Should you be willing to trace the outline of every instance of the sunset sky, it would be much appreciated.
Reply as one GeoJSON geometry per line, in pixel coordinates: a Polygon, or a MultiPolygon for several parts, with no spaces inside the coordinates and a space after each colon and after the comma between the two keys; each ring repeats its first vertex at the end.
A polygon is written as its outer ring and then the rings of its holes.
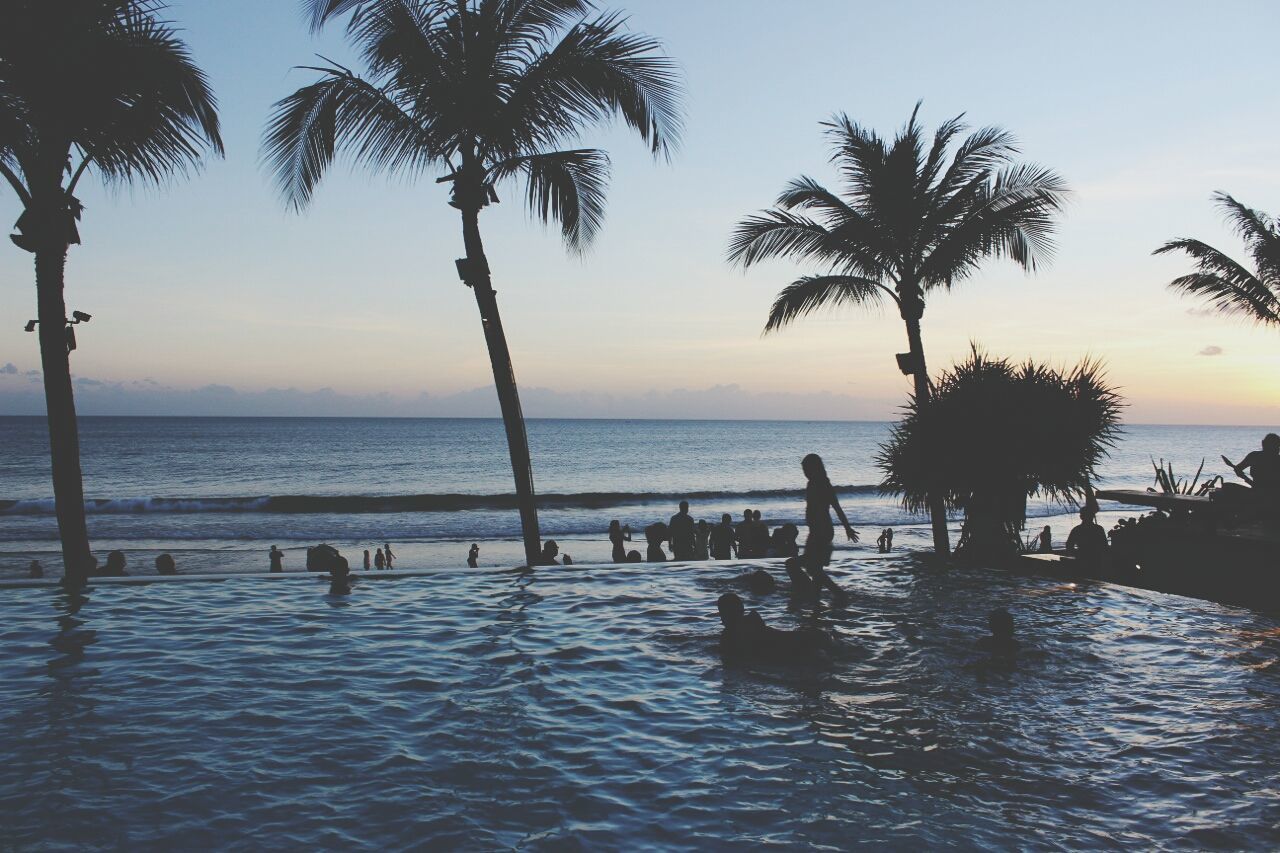
{"type": "MultiPolygon", "coordinates": [[[[632,27],[662,38],[687,75],[687,133],[672,163],[655,163],[638,140],[613,132],[585,138],[608,149],[615,163],[606,226],[586,257],[567,256],[556,233],[530,221],[512,184],[480,221],[529,416],[891,418],[909,390],[892,359],[907,343],[897,316],[849,313],[813,318],[766,339],[759,334],[776,290],[807,269],[779,261],[742,273],[724,263],[728,235],[738,218],[769,205],[787,180],[805,173],[835,187],[819,123],[839,110],[887,135],[901,127],[918,99],[928,128],[962,111],[974,125],[999,124],[1019,136],[1025,158],[1057,169],[1075,189],[1052,267],[1032,277],[999,261],[949,294],[934,294],[924,320],[925,350],[936,372],[977,342],[994,354],[1064,363],[1101,356],[1130,404],[1130,422],[1280,424],[1280,332],[1209,314],[1164,287],[1190,263],[1150,252],[1168,238],[1194,235],[1243,259],[1243,251],[1209,200],[1216,189],[1273,214],[1280,213],[1280,115],[1274,98],[1280,5],[1272,2],[866,3],[843,0],[626,0],[632,27]]],[[[68,267],[68,306],[93,314],[72,361],[82,413],[377,414],[488,415],[497,412],[475,301],[455,275],[453,260],[462,254],[459,220],[433,175],[387,180],[340,163],[302,216],[286,211],[259,160],[261,131],[272,103],[314,78],[290,66],[313,63],[315,53],[350,61],[337,30],[318,39],[307,33],[296,0],[180,0],[170,9],[219,96],[228,155],[192,178],[159,190],[84,190],[87,209],[68,267]]],[[[0,414],[43,413],[36,336],[21,332],[36,305],[30,256],[5,242],[0,259],[0,414]]],[[[17,201],[0,194],[0,222],[17,219],[17,201]]]]}

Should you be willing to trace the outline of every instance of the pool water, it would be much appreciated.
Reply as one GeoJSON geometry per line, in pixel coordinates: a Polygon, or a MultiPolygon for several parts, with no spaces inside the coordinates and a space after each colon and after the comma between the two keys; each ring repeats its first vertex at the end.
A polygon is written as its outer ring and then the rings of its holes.
{"type": "Polygon", "coordinates": [[[485,570],[360,583],[349,597],[332,597],[319,579],[206,581],[92,589],[81,599],[50,589],[7,590],[0,609],[0,847],[54,849],[205,849],[608,848],[858,844],[959,848],[1169,846],[1264,848],[1280,843],[1280,623],[1273,616],[1145,591],[977,571],[938,571],[904,557],[846,562],[833,571],[853,593],[847,609],[793,609],[784,595],[754,596],[734,584],[742,566],[614,566],[540,570],[532,576],[485,570]],[[734,588],[774,626],[819,625],[840,638],[834,658],[794,666],[725,666],[718,656],[715,598],[734,588]],[[994,606],[1012,610],[1024,648],[1012,659],[988,657],[974,647],[994,606]]]}

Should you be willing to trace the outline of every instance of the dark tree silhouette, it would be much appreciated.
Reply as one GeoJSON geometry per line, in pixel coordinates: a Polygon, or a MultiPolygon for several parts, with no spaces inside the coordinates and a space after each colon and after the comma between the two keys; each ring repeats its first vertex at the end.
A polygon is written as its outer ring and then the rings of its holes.
{"type": "Polygon", "coordinates": [[[593,5],[582,0],[309,0],[313,26],[319,28],[336,16],[352,13],[346,29],[369,69],[366,78],[333,63],[313,68],[321,77],[277,104],[265,138],[266,156],[288,204],[303,208],[340,147],[375,170],[415,174],[438,169],[452,188],[450,204],[460,211],[466,258],[458,263],[460,277],[473,291],[481,318],[509,446],[528,562],[535,563],[541,550],[531,463],[515,378],[479,229],[479,211],[499,198],[494,187],[506,178],[523,176],[528,208],[542,221],[558,221],[569,250],[582,251],[602,224],[609,159],[604,151],[574,147],[583,130],[619,117],[649,144],[655,156],[669,154],[680,133],[679,74],[654,39],[628,31],[618,14],[593,15],[593,5]]]}
{"type": "Polygon", "coordinates": [[[64,293],[65,264],[69,246],[80,242],[76,224],[83,208],[75,194],[81,179],[92,171],[109,183],[158,182],[193,169],[208,150],[222,154],[215,100],[182,40],[161,16],[166,5],[156,0],[0,0],[0,172],[24,208],[11,240],[35,256],[40,348],[49,428],[53,484],[66,578],[73,583],[84,578],[90,559],[79,454],[78,432],[70,372],[64,293]]]}
{"type": "Polygon", "coordinates": [[[975,347],[970,357],[940,378],[934,395],[926,408],[913,401],[876,458],[885,476],[881,490],[902,497],[906,508],[918,512],[932,496],[942,495],[948,507],[964,513],[964,524],[957,551],[983,561],[1019,552],[1028,498],[1038,495],[1069,504],[1084,496],[1098,464],[1119,437],[1120,397],[1107,383],[1099,363],[1087,360],[1068,372],[1029,362],[1020,365],[987,356],[975,347]]]}
{"type": "Polygon", "coordinates": [[[1224,253],[1199,240],[1187,238],[1170,241],[1155,250],[1154,255],[1182,251],[1196,262],[1196,271],[1173,280],[1168,286],[1177,293],[1201,298],[1221,314],[1246,316],[1266,325],[1280,325],[1280,221],[1259,211],[1245,206],[1223,191],[1212,197],[1243,242],[1256,270],[1251,271],[1224,253]]]}
{"type": "MultiPolygon", "coordinates": [[[[802,276],[782,290],[773,305],[764,332],[772,332],[817,309],[849,305],[868,308],[892,301],[906,327],[910,355],[902,368],[913,376],[915,405],[929,401],[930,385],[921,336],[921,322],[928,293],[971,277],[989,257],[1008,257],[1032,272],[1052,256],[1054,224],[1068,193],[1065,183],[1054,171],[1013,161],[1019,150],[1011,134],[996,127],[983,128],[964,139],[952,152],[952,143],[967,129],[960,116],[943,123],[930,140],[917,120],[918,103],[906,125],[890,143],[841,114],[823,125],[834,149],[831,160],[844,184],[841,193],[830,191],[808,176],[793,180],[781,193],[774,208],[746,218],[736,228],[729,247],[729,260],[746,268],[767,259],[787,258],[821,265],[822,274],[802,276]]],[[[946,556],[950,547],[942,496],[925,501],[932,516],[935,551],[946,556]]]]}

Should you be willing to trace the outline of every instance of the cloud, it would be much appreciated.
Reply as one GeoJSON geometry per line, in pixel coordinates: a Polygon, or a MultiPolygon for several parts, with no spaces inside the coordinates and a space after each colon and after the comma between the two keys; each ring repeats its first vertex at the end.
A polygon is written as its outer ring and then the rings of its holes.
{"type": "Polygon", "coordinates": [[[1219,316],[1219,312],[1215,308],[1199,307],[1186,308],[1186,313],[1191,316],[1198,317],[1208,317],[1219,316]]]}
{"type": "Polygon", "coordinates": [[[19,372],[16,366],[11,362],[3,365],[0,369],[0,375],[15,375],[19,372]]]}
{"type": "MultiPolygon", "coordinates": [[[[220,383],[194,388],[176,388],[152,382],[115,382],[79,377],[75,381],[77,410],[84,415],[269,416],[496,417],[500,414],[493,386],[485,386],[443,395],[344,394],[328,387],[309,391],[292,387],[245,391],[220,383]]],[[[753,419],[882,420],[896,417],[901,399],[869,399],[825,392],[752,391],[737,385],[717,385],[708,388],[640,391],[620,394],[589,391],[565,391],[531,386],[520,389],[523,412],[530,418],[753,419]]],[[[43,415],[44,396],[31,386],[16,388],[0,387],[0,414],[43,415]]]]}
{"type": "Polygon", "coordinates": [[[1223,354],[1224,350],[1220,346],[1214,345],[1209,345],[1198,352],[1198,355],[1203,356],[1218,356],[1223,354]]]}

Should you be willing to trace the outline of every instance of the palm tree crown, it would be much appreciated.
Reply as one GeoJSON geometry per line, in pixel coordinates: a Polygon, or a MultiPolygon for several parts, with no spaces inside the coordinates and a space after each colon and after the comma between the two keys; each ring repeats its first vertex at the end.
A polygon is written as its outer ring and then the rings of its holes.
{"type": "Polygon", "coordinates": [[[495,183],[520,173],[526,178],[526,203],[540,219],[558,221],[570,248],[584,249],[601,225],[609,160],[602,150],[571,148],[583,128],[619,116],[661,155],[669,153],[681,130],[676,68],[651,37],[626,32],[624,19],[614,14],[589,17],[593,6],[584,0],[312,0],[313,23],[318,26],[339,14],[353,12],[347,27],[368,68],[367,79],[333,63],[314,68],[321,78],[277,104],[266,138],[266,156],[288,204],[304,207],[340,146],[370,166],[387,171],[443,170],[457,192],[482,193],[481,205],[496,200],[495,183]]]}
{"type": "Polygon", "coordinates": [[[207,149],[222,154],[215,100],[204,77],[172,27],[159,16],[166,6],[156,0],[0,0],[0,170],[30,215],[20,227],[19,246],[38,237],[27,232],[35,225],[32,205],[56,203],[65,214],[80,212],[74,194],[80,178],[91,169],[109,181],[158,181],[196,166],[207,149]]]}
{"type": "Polygon", "coordinates": [[[947,160],[953,142],[967,129],[960,116],[943,123],[929,141],[917,118],[919,103],[907,124],[890,143],[842,114],[823,125],[834,149],[831,159],[844,183],[843,195],[825,188],[810,176],[791,181],[777,199],[776,208],[743,219],[732,236],[728,257],[745,267],[769,258],[788,258],[820,264],[825,272],[800,278],[783,289],[770,310],[765,332],[773,331],[818,308],[848,304],[873,306],[888,297],[906,316],[922,314],[924,293],[972,276],[985,258],[1005,256],[1032,271],[1052,254],[1054,221],[1068,194],[1064,181],[1047,168],[1012,162],[1018,150],[1011,134],[998,128],[984,128],[967,137],[947,160]]]}
{"type": "Polygon", "coordinates": [[[1212,196],[1239,237],[1242,238],[1256,271],[1251,271],[1224,253],[1196,239],[1186,238],[1169,241],[1154,251],[1154,255],[1178,251],[1184,252],[1196,262],[1196,271],[1173,280],[1168,286],[1175,292],[1204,299],[1212,307],[1223,314],[1247,316],[1263,324],[1280,325],[1280,221],[1261,212],[1247,207],[1223,191],[1212,196]]]}

